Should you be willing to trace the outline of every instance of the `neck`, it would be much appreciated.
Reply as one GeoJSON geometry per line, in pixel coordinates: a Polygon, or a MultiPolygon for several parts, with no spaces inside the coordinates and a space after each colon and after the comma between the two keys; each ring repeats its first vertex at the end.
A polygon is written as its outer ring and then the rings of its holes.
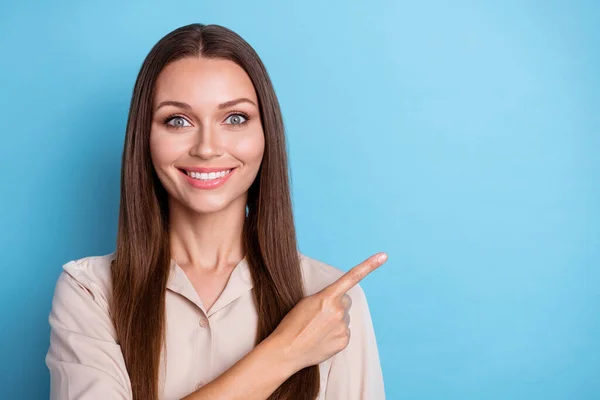
{"type": "Polygon", "coordinates": [[[246,203],[247,195],[239,197],[223,209],[212,213],[199,213],[170,198],[169,201],[169,232],[171,251],[171,256],[177,264],[186,269],[209,270],[219,270],[229,268],[239,263],[244,256],[243,235],[243,228],[246,216],[246,203]]]}

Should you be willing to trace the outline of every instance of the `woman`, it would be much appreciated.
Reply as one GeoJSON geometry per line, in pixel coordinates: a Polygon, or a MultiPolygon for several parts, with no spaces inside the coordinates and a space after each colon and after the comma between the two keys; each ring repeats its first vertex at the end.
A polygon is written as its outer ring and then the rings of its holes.
{"type": "Polygon", "coordinates": [[[66,263],[57,282],[50,316],[51,338],[46,361],[51,374],[51,399],[344,399],[383,400],[383,382],[376,343],[367,302],[357,281],[386,261],[385,253],[377,254],[346,273],[298,252],[293,220],[283,124],[278,102],[267,72],[254,50],[238,35],[222,26],[194,24],[178,28],[161,39],[146,57],[134,87],[122,159],[121,196],[116,252],[106,255],[83,258],[66,263]]]}

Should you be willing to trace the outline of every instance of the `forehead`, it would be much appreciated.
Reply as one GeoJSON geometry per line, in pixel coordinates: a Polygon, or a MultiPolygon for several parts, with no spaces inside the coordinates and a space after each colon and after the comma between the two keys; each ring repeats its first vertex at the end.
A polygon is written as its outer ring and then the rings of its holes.
{"type": "Polygon", "coordinates": [[[258,104],[254,87],[247,73],[238,65],[230,60],[199,57],[188,57],[168,64],[161,72],[158,77],[155,88],[154,103],[155,108],[159,102],[166,100],[173,100],[185,102],[195,107],[213,107],[220,103],[241,97],[246,97],[258,104]]]}

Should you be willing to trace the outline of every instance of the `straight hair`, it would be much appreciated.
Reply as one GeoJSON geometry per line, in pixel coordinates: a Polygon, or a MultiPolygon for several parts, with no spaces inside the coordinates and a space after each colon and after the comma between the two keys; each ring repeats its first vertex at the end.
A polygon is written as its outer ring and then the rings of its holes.
{"type": "MultiPolygon", "coordinates": [[[[112,262],[111,273],[113,292],[110,303],[112,317],[129,376],[134,400],[157,400],[159,395],[158,377],[161,352],[165,342],[165,296],[171,261],[168,227],[168,196],[152,165],[149,142],[155,84],[160,73],[167,64],[186,57],[201,57],[225,59],[235,62],[248,74],[256,90],[265,140],[265,150],[258,174],[248,191],[247,214],[243,230],[244,249],[254,283],[253,296],[258,315],[258,325],[255,338],[256,345],[270,335],[284,317],[305,295],[292,210],[283,119],[274,89],[265,67],[252,47],[233,31],[218,25],[191,24],[174,30],[158,41],[144,60],[134,86],[128,118],[122,159],[120,204],[115,258],[112,262]]],[[[268,400],[314,400],[319,392],[319,372],[317,364],[298,371],[277,388],[268,400]]]]}

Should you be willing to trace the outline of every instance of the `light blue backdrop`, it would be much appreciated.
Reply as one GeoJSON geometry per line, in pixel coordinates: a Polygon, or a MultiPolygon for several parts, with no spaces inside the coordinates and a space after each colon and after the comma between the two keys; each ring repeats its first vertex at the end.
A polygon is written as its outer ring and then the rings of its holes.
{"type": "Polygon", "coordinates": [[[140,64],[152,45],[171,29],[194,22],[223,24],[241,34],[261,55],[274,81],[288,130],[295,210],[301,251],[345,270],[377,251],[388,251],[390,261],[363,282],[372,311],[389,399],[600,399],[600,7],[597,1],[301,1],[182,1],[156,2],[139,0],[122,3],[70,1],[1,3],[0,22],[1,219],[2,279],[0,294],[2,358],[0,368],[2,399],[47,399],[50,381],[44,360],[49,338],[47,321],[54,285],[63,263],[76,258],[113,252],[116,234],[120,160],[131,90],[140,64]]]}

